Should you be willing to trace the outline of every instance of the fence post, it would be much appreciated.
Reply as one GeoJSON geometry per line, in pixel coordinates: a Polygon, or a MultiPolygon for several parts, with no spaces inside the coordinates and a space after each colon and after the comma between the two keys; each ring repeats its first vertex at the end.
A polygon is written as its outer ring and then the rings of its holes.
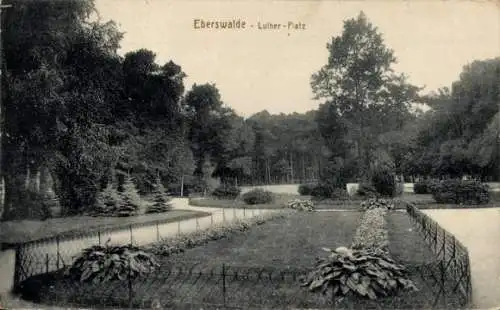
{"type": "Polygon", "coordinates": [[[199,220],[197,216],[196,218],[196,229],[198,232],[199,228],[199,220]]]}
{"type": "Polygon", "coordinates": [[[223,214],[223,223],[227,222],[226,221],[225,216],[225,208],[222,208],[223,214]]]}
{"type": "Polygon", "coordinates": [[[15,257],[14,276],[14,287],[17,288],[21,281],[22,260],[23,254],[22,256],[21,250],[22,248],[20,244],[16,244],[15,257]]]}
{"type": "Polygon", "coordinates": [[[56,239],[57,255],[56,260],[56,264],[58,271],[60,267],[60,265],[59,267],[60,263],[60,243],[59,236],[57,236],[56,239]]]}
{"type": "Polygon", "coordinates": [[[133,236],[132,229],[132,225],[129,225],[130,235],[130,243],[132,246],[133,242],[133,236]]]}
{"type": "Polygon", "coordinates": [[[131,267],[131,258],[129,258],[128,267],[128,286],[129,302],[129,306],[130,310],[132,308],[133,294],[132,276],[131,267]]]}
{"type": "Polygon", "coordinates": [[[100,246],[101,244],[101,233],[99,229],[98,234],[98,242],[100,246]]]}
{"type": "Polygon", "coordinates": [[[225,264],[222,264],[222,274],[223,296],[223,302],[224,308],[226,305],[226,279],[225,268],[225,264]]]}
{"type": "Polygon", "coordinates": [[[46,273],[49,273],[49,255],[50,254],[46,253],[46,259],[45,263],[46,267],[46,273]]]}
{"type": "Polygon", "coordinates": [[[159,225],[159,224],[157,220],[156,225],[157,240],[158,241],[160,240],[159,225]]]}
{"type": "Polygon", "coordinates": [[[243,218],[246,218],[246,208],[243,208],[243,218]]]}
{"type": "Polygon", "coordinates": [[[237,218],[236,215],[236,210],[233,206],[233,220],[237,218]]]}
{"type": "Polygon", "coordinates": [[[213,223],[214,225],[213,220],[213,213],[210,214],[211,220],[211,227],[213,227],[213,223]]]}

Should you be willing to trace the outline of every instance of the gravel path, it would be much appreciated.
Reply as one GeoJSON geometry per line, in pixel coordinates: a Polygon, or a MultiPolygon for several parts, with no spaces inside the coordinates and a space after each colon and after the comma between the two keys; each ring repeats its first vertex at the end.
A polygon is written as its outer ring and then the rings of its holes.
{"type": "Polygon", "coordinates": [[[487,209],[421,210],[434,219],[445,229],[456,236],[468,249],[470,254],[473,296],[473,307],[481,309],[489,309],[493,308],[498,309],[500,306],[500,208],[489,208],[487,209]]]}

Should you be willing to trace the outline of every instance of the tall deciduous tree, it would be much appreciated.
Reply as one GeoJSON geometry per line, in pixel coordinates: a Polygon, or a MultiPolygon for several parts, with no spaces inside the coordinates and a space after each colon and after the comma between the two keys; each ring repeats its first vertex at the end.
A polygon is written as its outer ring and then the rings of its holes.
{"type": "Polygon", "coordinates": [[[326,107],[321,108],[328,114],[321,120],[320,127],[323,131],[323,136],[338,135],[330,130],[334,127],[347,132],[348,139],[345,134],[334,139],[338,143],[348,140],[352,141],[354,154],[358,159],[361,176],[367,177],[372,159],[372,155],[378,147],[376,136],[393,128],[383,125],[392,124],[401,128],[410,105],[419,88],[408,84],[404,76],[394,74],[391,67],[396,61],[392,50],[385,46],[382,36],[378,31],[367,19],[362,11],[356,18],[345,21],[342,35],[333,38],[327,45],[329,55],[327,64],[312,76],[311,85],[317,99],[323,100],[326,107]],[[390,117],[391,122],[380,122],[390,117]]]}

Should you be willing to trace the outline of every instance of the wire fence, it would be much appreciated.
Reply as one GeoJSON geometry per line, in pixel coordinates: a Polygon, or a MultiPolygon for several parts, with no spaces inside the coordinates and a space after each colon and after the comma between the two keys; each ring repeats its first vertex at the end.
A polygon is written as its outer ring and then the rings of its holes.
{"type": "Polygon", "coordinates": [[[185,263],[180,265],[164,265],[150,274],[137,278],[127,277],[121,281],[112,281],[104,283],[82,283],[66,277],[62,271],[33,277],[23,283],[25,293],[24,297],[51,306],[113,308],[172,308],[176,309],[191,308],[247,309],[252,308],[312,308],[365,309],[425,309],[436,308],[461,309],[460,302],[441,299],[435,304],[435,285],[429,282],[429,272],[435,265],[409,267],[408,272],[413,275],[413,279],[421,289],[417,292],[402,292],[398,295],[374,300],[352,296],[341,301],[329,291],[324,294],[310,291],[300,285],[301,277],[309,271],[304,268],[255,267],[224,265],[204,265],[185,263]]]}
{"type": "Polygon", "coordinates": [[[70,236],[55,236],[18,244],[11,244],[7,247],[15,248],[14,285],[15,286],[30,277],[59,270],[65,266],[71,265],[76,257],[84,249],[97,244],[104,245],[109,239],[111,244],[132,244],[140,246],[157,242],[163,239],[210,228],[219,225],[263,215],[277,210],[243,209],[232,209],[228,208],[215,211],[208,216],[192,218],[173,222],[167,220],[128,225],[118,228],[102,229],[86,233],[74,234],[70,236]]]}
{"type": "Polygon", "coordinates": [[[469,253],[466,247],[453,235],[441,227],[438,223],[421,211],[413,204],[409,203],[407,206],[407,212],[419,229],[423,237],[426,242],[434,252],[438,261],[437,268],[430,269],[428,273],[429,277],[440,287],[436,295],[436,299],[443,297],[444,299],[450,293],[459,294],[463,300],[464,305],[470,304],[472,300],[471,272],[470,265],[469,253]]]}

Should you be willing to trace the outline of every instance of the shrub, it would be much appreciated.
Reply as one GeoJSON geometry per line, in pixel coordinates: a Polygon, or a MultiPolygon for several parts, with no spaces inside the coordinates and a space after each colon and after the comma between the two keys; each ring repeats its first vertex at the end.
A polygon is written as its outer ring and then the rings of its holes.
{"type": "Polygon", "coordinates": [[[121,246],[108,246],[109,239],[105,246],[98,245],[85,249],[68,270],[66,274],[76,281],[85,282],[101,283],[113,280],[124,280],[130,277],[135,278],[151,272],[159,265],[153,255],[131,245],[121,246]]]}
{"type": "Polygon", "coordinates": [[[363,201],[360,205],[363,211],[379,208],[383,208],[387,210],[393,210],[395,207],[394,201],[387,199],[370,198],[370,199],[363,201]]]}
{"type": "Polygon", "coordinates": [[[306,286],[312,291],[321,291],[325,293],[329,290],[333,291],[333,295],[341,298],[351,295],[372,299],[393,295],[402,290],[418,290],[413,282],[408,279],[404,266],[398,264],[384,251],[367,249],[357,250],[352,250],[345,248],[338,248],[334,250],[323,248],[331,254],[327,257],[318,260],[313,271],[308,274],[302,282],[302,286],[306,286]]]}
{"type": "Polygon", "coordinates": [[[430,192],[428,187],[429,183],[430,182],[423,180],[417,181],[419,182],[414,183],[414,193],[417,194],[429,194],[430,192]]]}
{"type": "Polygon", "coordinates": [[[308,200],[307,200],[293,199],[295,200],[290,200],[288,203],[288,207],[295,210],[302,211],[312,212],[315,211],[314,205],[312,201],[308,200]]]}
{"type": "Polygon", "coordinates": [[[387,197],[391,197],[395,196],[396,192],[396,181],[394,176],[389,170],[383,169],[379,169],[374,171],[371,179],[373,186],[378,194],[387,197]]]}
{"type": "Polygon", "coordinates": [[[152,193],[153,193],[153,204],[151,205],[147,208],[146,213],[161,213],[169,211],[172,207],[170,198],[166,195],[165,189],[163,185],[159,179],[157,179],[152,193]]]}
{"type": "Polygon", "coordinates": [[[377,192],[375,188],[375,187],[370,184],[366,183],[360,183],[358,188],[356,192],[357,194],[358,195],[362,197],[373,197],[377,196],[377,192]]]}
{"type": "Polygon", "coordinates": [[[315,184],[301,184],[298,189],[299,194],[302,195],[307,196],[312,195],[312,193],[314,189],[317,185],[315,184]]]}
{"type": "Polygon", "coordinates": [[[241,189],[235,186],[228,185],[226,186],[220,186],[215,189],[212,193],[211,195],[214,197],[219,198],[233,199],[237,198],[240,194],[241,193],[241,189]]]}
{"type": "Polygon", "coordinates": [[[274,196],[271,192],[261,189],[258,188],[243,194],[242,198],[245,203],[251,205],[260,204],[264,204],[273,202],[274,198],[274,196]]]}
{"type": "Polygon", "coordinates": [[[448,180],[439,182],[433,183],[428,187],[434,199],[437,203],[466,204],[485,204],[489,202],[490,198],[489,188],[487,184],[484,184],[478,181],[470,180],[465,181],[461,180],[448,180]]]}
{"type": "Polygon", "coordinates": [[[141,199],[139,195],[135,185],[130,177],[127,177],[124,182],[122,192],[119,192],[121,199],[121,203],[117,207],[115,214],[118,216],[122,216],[124,217],[129,216],[136,215],[141,207],[141,199]]]}

